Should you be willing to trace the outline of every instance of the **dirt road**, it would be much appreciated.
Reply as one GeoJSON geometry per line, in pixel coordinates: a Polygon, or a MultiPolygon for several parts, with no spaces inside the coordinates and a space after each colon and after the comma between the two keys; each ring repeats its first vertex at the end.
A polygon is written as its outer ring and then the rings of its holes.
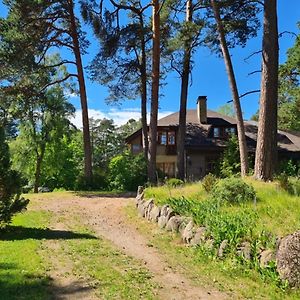
{"type": "MultiPolygon", "coordinates": [[[[194,285],[180,273],[170,268],[166,262],[166,258],[153,247],[151,247],[145,237],[139,233],[135,225],[129,222],[124,208],[129,205],[134,205],[134,198],[94,197],[82,197],[73,195],[61,198],[49,197],[43,198],[41,194],[41,201],[35,201],[35,209],[47,210],[57,216],[56,221],[52,222],[51,227],[52,230],[68,229],[72,221],[72,216],[78,215],[82,223],[86,225],[94,231],[95,235],[111,241],[114,246],[126,254],[140,260],[152,275],[153,280],[158,283],[160,287],[157,292],[158,299],[224,299],[225,295],[217,291],[209,290],[194,285]],[[61,216],[65,216],[67,221],[61,222],[61,216]]],[[[59,262],[52,262],[56,266],[50,275],[56,283],[55,284],[60,287],[60,291],[64,290],[64,286],[69,286],[70,282],[73,282],[73,289],[78,290],[72,293],[72,297],[67,298],[68,293],[55,294],[57,299],[97,299],[84,281],[79,281],[73,276],[62,276],[62,273],[66,274],[66,268],[68,268],[68,264],[61,270],[59,262]]],[[[48,247],[53,247],[55,252],[55,246],[48,240],[48,247]]],[[[75,263],[70,260],[69,264],[75,263]]],[[[140,222],[145,222],[142,218],[140,222]]]]}

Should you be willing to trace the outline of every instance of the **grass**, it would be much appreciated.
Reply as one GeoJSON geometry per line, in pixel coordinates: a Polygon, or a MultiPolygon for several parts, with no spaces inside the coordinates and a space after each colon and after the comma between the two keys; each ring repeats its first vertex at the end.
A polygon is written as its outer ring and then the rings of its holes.
{"type": "Polygon", "coordinates": [[[0,300],[23,299],[45,300],[54,298],[53,290],[60,295],[66,293],[66,288],[58,286],[50,276],[53,272],[60,272],[61,276],[85,282],[91,291],[103,299],[156,299],[156,285],[152,280],[149,273],[140,262],[115,249],[111,243],[103,239],[95,237],[94,233],[89,228],[82,226],[82,220],[73,210],[67,215],[59,215],[59,213],[44,211],[39,208],[41,201],[62,198],[75,197],[73,192],[56,192],[55,193],[33,194],[26,195],[31,199],[28,211],[15,217],[12,224],[0,233],[0,300]],[[55,226],[56,221],[65,225],[68,230],[52,230],[47,227],[55,226]]]}
{"type": "MultiPolygon", "coordinates": [[[[201,248],[187,248],[175,242],[172,235],[159,231],[159,233],[144,221],[143,226],[139,226],[140,230],[145,231],[152,230],[154,236],[151,242],[167,256],[172,260],[174,267],[177,263],[184,265],[190,277],[201,282],[209,284],[213,281],[216,286],[227,291],[232,291],[236,296],[241,298],[296,299],[300,299],[300,291],[288,289],[278,282],[278,277],[271,267],[268,269],[263,270],[257,267],[255,262],[249,265],[242,263],[232,256],[222,260],[216,258],[215,256],[201,248]]],[[[257,217],[255,221],[255,225],[251,230],[254,236],[265,234],[266,236],[281,237],[299,230],[300,226],[300,197],[293,196],[282,190],[280,190],[277,183],[267,183],[255,181],[251,178],[247,178],[246,182],[253,185],[257,193],[257,201],[240,205],[229,205],[221,207],[221,211],[235,215],[240,215],[245,212],[254,212],[257,217]]],[[[165,186],[148,188],[145,192],[146,198],[155,198],[155,201],[160,204],[171,203],[177,200],[167,200],[170,198],[179,198],[183,196],[191,201],[192,205],[196,205],[201,202],[208,199],[208,195],[204,190],[199,182],[182,187],[171,189],[165,186]]],[[[129,214],[135,222],[141,222],[135,218],[135,212],[129,211],[129,214]]],[[[270,246],[274,246],[275,237],[272,242],[267,243],[270,246]]],[[[177,209],[181,207],[180,200],[178,200],[177,209]]],[[[175,241],[180,239],[175,236],[175,241]]],[[[147,236],[151,236],[148,232],[147,236]]]]}
{"type": "Polygon", "coordinates": [[[37,227],[44,228],[48,225],[50,217],[50,213],[40,212],[26,212],[25,214],[21,214],[14,218],[13,225],[9,229],[9,231],[0,233],[0,288],[1,294],[0,298],[4,300],[7,299],[50,299],[47,291],[47,287],[50,282],[50,278],[46,275],[47,263],[44,262],[43,258],[38,255],[39,248],[42,242],[38,235],[36,236],[23,236],[18,234],[18,229],[23,228],[23,229],[37,227]],[[17,231],[14,230],[16,225],[17,231]]]}

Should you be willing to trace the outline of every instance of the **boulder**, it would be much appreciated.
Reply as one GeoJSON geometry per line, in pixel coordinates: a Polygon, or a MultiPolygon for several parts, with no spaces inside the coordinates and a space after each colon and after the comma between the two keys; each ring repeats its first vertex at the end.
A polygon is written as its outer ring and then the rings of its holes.
{"type": "Polygon", "coordinates": [[[144,200],[144,192],[141,193],[136,196],[136,206],[138,206],[138,204],[144,200]]]}
{"type": "Polygon", "coordinates": [[[160,216],[158,219],[158,225],[160,229],[161,227],[161,229],[165,227],[168,221],[167,217],[165,216],[160,216]]]}
{"type": "Polygon", "coordinates": [[[178,216],[172,216],[169,220],[166,225],[166,229],[167,231],[178,232],[179,227],[182,221],[182,217],[178,216]]]}
{"type": "Polygon", "coordinates": [[[199,245],[205,241],[206,237],[206,231],[207,231],[206,227],[198,227],[200,228],[196,229],[194,237],[191,239],[190,244],[193,245],[199,245]]]}
{"type": "Polygon", "coordinates": [[[148,220],[150,220],[150,213],[154,205],[154,199],[149,199],[148,201],[144,202],[145,214],[145,218],[148,220]]]}
{"type": "Polygon", "coordinates": [[[189,222],[193,221],[194,220],[190,217],[182,217],[182,221],[180,225],[178,231],[180,232],[181,236],[182,234],[189,222]]]}
{"type": "Polygon", "coordinates": [[[223,258],[227,247],[228,247],[228,240],[226,239],[222,241],[219,247],[217,254],[218,257],[223,258]]]}
{"type": "Polygon", "coordinates": [[[260,255],[260,260],[259,258],[260,263],[260,267],[265,268],[268,264],[270,262],[275,260],[275,254],[273,250],[267,249],[268,250],[263,250],[260,255]]]}
{"type": "Polygon", "coordinates": [[[149,214],[149,217],[150,221],[157,222],[160,215],[161,209],[159,206],[153,205],[153,206],[149,214]]]}
{"type": "Polygon", "coordinates": [[[137,196],[138,196],[143,193],[144,189],[144,187],[142,186],[138,186],[137,192],[137,196]]]}
{"type": "Polygon", "coordinates": [[[153,199],[150,199],[146,201],[140,201],[137,206],[138,214],[139,216],[143,217],[147,217],[147,214],[150,206],[151,208],[154,204],[154,203],[153,199]]]}
{"type": "Polygon", "coordinates": [[[237,250],[237,255],[244,258],[246,260],[250,260],[251,258],[251,245],[250,243],[245,241],[241,243],[237,250]]]}
{"type": "Polygon", "coordinates": [[[165,218],[168,214],[169,209],[170,209],[169,205],[165,204],[167,205],[163,205],[161,209],[161,216],[165,216],[165,218]]]}
{"type": "Polygon", "coordinates": [[[181,235],[183,242],[188,243],[190,243],[191,240],[194,236],[194,225],[192,219],[191,222],[190,220],[186,226],[185,226],[184,230],[183,230],[181,235]]]}
{"type": "Polygon", "coordinates": [[[279,241],[278,249],[276,255],[277,270],[282,280],[287,280],[291,286],[296,287],[300,287],[300,230],[294,233],[287,236],[283,238],[279,241]]]}

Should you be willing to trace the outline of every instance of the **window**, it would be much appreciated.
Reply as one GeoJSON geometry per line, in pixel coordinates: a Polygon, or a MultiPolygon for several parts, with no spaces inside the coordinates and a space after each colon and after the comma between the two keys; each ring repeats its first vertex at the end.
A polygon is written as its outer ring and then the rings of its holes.
{"type": "Polygon", "coordinates": [[[229,128],[225,128],[225,135],[227,136],[231,135],[230,136],[235,134],[235,128],[233,127],[227,127],[229,128]]]}
{"type": "Polygon", "coordinates": [[[217,138],[221,136],[221,132],[220,128],[216,127],[213,129],[213,136],[217,138]]]}
{"type": "Polygon", "coordinates": [[[135,153],[139,152],[141,147],[140,146],[139,144],[132,144],[132,152],[135,153]]]}
{"type": "Polygon", "coordinates": [[[168,132],[168,145],[175,145],[175,132],[168,132]]]}
{"type": "Polygon", "coordinates": [[[158,131],[157,140],[158,144],[163,145],[175,145],[176,143],[176,139],[175,132],[173,131],[160,131],[159,133],[158,131]]]}

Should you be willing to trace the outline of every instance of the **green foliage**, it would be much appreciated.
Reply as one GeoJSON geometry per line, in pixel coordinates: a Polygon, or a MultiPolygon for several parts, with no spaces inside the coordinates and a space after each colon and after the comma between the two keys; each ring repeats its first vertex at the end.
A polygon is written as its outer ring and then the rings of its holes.
{"type": "Polygon", "coordinates": [[[5,140],[4,128],[0,126],[0,228],[6,226],[10,222],[13,215],[25,209],[29,201],[29,200],[20,197],[21,189],[21,179],[19,174],[15,171],[11,171],[11,166],[8,146],[5,140]]]}
{"type": "Polygon", "coordinates": [[[213,188],[217,182],[218,180],[218,178],[213,174],[210,173],[206,175],[202,180],[202,182],[201,182],[204,189],[207,193],[210,193],[213,188]]]}
{"type": "Polygon", "coordinates": [[[235,117],[235,113],[233,105],[233,103],[227,103],[223,105],[218,108],[217,111],[218,112],[226,116],[233,117],[233,118],[235,117]]]}
{"type": "Polygon", "coordinates": [[[138,186],[144,185],[147,179],[147,169],[146,162],[142,154],[134,156],[127,152],[124,153],[124,154],[116,156],[110,161],[109,166],[109,184],[111,189],[120,190],[136,191],[138,186]]]}
{"type": "Polygon", "coordinates": [[[219,180],[212,190],[211,195],[214,200],[221,202],[225,202],[233,204],[238,203],[243,203],[253,201],[255,201],[256,197],[256,193],[252,185],[245,183],[242,179],[234,177],[229,177],[231,178],[227,178],[219,180]]]}
{"type": "Polygon", "coordinates": [[[280,188],[292,195],[296,196],[300,196],[300,178],[298,177],[289,177],[286,173],[282,173],[277,177],[279,185],[280,188]]]}
{"type": "Polygon", "coordinates": [[[221,160],[219,166],[219,172],[222,177],[229,177],[240,173],[240,158],[239,151],[238,140],[236,135],[232,135],[228,140],[226,149],[225,149],[221,160]]]}
{"type": "Polygon", "coordinates": [[[282,160],[279,165],[278,172],[280,174],[285,174],[288,176],[296,176],[300,175],[300,163],[296,164],[293,160],[289,159],[290,160],[282,160]]]}
{"type": "Polygon", "coordinates": [[[208,199],[204,201],[191,200],[184,197],[179,198],[170,198],[167,202],[176,213],[193,217],[194,222],[199,225],[207,227],[209,235],[214,239],[214,244],[219,245],[223,240],[227,239],[231,247],[236,246],[241,240],[250,238],[252,234],[252,229],[255,225],[256,215],[251,209],[242,209],[237,213],[234,211],[226,210],[226,204],[213,199],[208,199]]]}
{"type": "Polygon", "coordinates": [[[174,188],[179,187],[184,185],[184,182],[180,179],[174,178],[170,178],[166,180],[166,182],[167,186],[172,187],[174,188]]]}
{"type": "Polygon", "coordinates": [[[89,191],[102,190],[106,190],[108,186],[108,184],[106,176],[98,170],[94,170],[93,173],[92,179],[91,181],[87,181],[86,177],[82,174],[77,177],[74,185],[74,189],[78,191],[89,191]]]}
{"type": "MultiPolygon", "coordinates": [[[[300,88],[299,84],[300,66],[300,36],[298,33],[294,46],[289,49],[287,53],[287,61],[279,67],[279,97],[278,120],[278,127],[284,130],[285,129],[299,131],[300,129],[300,88]]],[[[300,23],[298,23],[298,27],[300,28],[300,23]]]]}

